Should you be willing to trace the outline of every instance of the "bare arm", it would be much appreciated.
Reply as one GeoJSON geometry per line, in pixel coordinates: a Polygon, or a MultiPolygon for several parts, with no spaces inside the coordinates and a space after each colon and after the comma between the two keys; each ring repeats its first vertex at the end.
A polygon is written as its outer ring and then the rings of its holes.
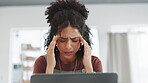
{"type": "Polygon", "coordinates": [[[53,74],[56,63],[55,57],[54,50],[57,40],[57,36],[54,36],[47,50],[47,61],[46,74],[53,74]]]}

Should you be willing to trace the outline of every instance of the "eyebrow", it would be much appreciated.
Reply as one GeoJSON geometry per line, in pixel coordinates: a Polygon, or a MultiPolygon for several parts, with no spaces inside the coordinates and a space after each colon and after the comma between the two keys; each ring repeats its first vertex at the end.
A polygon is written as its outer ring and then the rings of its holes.
{"type": "MultiPolygon", "coordinates": [[[[59,37],[62,39],[69,39],[65,37],[64,37],[59,37]]],[[[74,38],[70,38],[71,39],[75,39],[80,37],[72,37],[74,38]]]]}
{"type": "Polygon", "coordinates": [[[59,38],[63,39],[67,39],[68,38],[62,37],[59,38]]]}

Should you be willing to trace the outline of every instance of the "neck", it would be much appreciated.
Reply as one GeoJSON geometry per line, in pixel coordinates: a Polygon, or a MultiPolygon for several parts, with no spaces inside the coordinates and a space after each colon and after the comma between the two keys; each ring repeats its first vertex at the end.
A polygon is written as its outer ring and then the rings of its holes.
{"type": "Polygon", "coordinates": [[[59,57],[62,62],[62,63],[67,64],[74,62],[76,60],[76,56],[69,58],[64,58],[66,57],[59,56],[59,57]]]}

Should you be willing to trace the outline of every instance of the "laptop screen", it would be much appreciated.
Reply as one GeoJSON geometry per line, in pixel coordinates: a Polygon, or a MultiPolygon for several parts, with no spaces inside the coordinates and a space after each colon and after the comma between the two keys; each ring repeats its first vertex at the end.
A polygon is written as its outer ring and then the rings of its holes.
{"type": "Polygon", "coordinates": [[[35,74],[31,76],[31,80],[30,83],[117,83],[117,77],[118,77],[116,73],[89,73],[73,74],[68,74],[64,73],[66,74],[35,74]]]}

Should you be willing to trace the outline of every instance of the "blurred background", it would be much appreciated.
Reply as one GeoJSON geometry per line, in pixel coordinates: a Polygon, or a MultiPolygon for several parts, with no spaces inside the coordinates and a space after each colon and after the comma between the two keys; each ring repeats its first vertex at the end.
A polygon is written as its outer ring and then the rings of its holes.
{"type": "MultiPolygon", "coordinates": [[[[93,32],[92,40],[94,44],[92,47],[92,55],[98,56],[102,62],[103,66],[103,72],[113,72],[117,73],[119,78],[118,83],[148,83],[148,74],[147,76],[148,70],[148,39],[148,0],[77,0],[81,3],[85,4],[90,13],[86,23],[91,29],[92,34],[93,32]]],[[[33,66],[35,59],[41,55],[44,55],[45,50],[44,49],[44,36],[46,32],[47,32],[49,28],[49,24],[47,24],[44,13],[46,9],[49,5],[49,3],[56,0],[0,0],[0,83],[29,83],[30,77],[33,73],[33,66]]]]}

